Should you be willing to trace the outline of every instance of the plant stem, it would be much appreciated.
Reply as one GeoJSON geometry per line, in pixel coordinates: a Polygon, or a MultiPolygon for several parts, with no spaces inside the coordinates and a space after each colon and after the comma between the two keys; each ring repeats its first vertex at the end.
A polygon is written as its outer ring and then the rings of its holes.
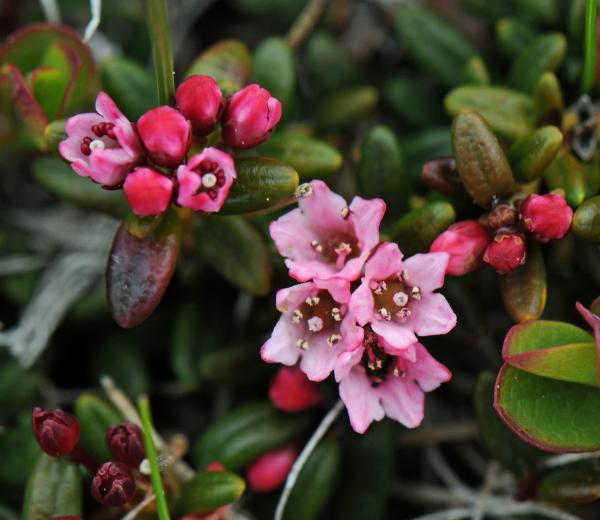
{"type": "Polygon", "coordinates": [[[154,491],[158,516],[160,520],[170,520],[170,516],[165,493],[161,478],[158,457],[153,438],[153,430],[151,414],[148,398],[147,396],[141,396],[138,401],[138,406],[143,430],[144,444],[151,471],[151,480],[154,491]]]}
{"type": "Polygon", "coordinates": [[[582,82],[582,89],[583,93],[588,93],[592,88],[594,84],[597,64],[597,0],[586,0],[585,19],[584,64],[582,82]]]}
{"type": "Polygon", "coordinates": [[[274,520],[282,520],[286,505],[290,494],[304,465],[313,451],[343,408],[343,403],[340,399],[327,414],[323,419],[303,449],[290,471],[287,478],[274,515],[274,520]]]}
{"type": "Polygon", "coordinates": [[[152,50],[157,88],[158,102],[162,105],[170,103],[173,97],[175,88],[174,83],[173,59],[172,55],[168,20],[166,4],[166,0],[148,0],[148,11],[147,18],[149,31],[152,44],[152,50]]]}
{"type": "Polygon", "coordinates": [[[292,49],[298,49],[310,34],[324,10],[329,0],[310,0],[295,22],[288,32],[287,38],[288,42],[292,49]]]}

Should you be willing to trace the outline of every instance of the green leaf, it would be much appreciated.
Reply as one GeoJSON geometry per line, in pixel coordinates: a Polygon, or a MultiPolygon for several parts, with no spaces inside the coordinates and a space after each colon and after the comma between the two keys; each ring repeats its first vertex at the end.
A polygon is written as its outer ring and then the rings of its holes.
{"type": "Polygon", "coordinates": [[[251,76],[252,60],[251,54],[245,44],[238,40],[224,40],[213,45],[207,49],[196,58],[186,73],[185,77],[195,74],[200,74],[212,76],[218,83],[225,96],[228,96],[240,89],[247,83],[251,76]]]}
{"type": "Polygon", "coordinates": [[[256,345],[252,343],[242,343],[223,347],[213,351],[205,353],[202,357],[198,365],[201,378],[218,383],[224,383],[232,385],[246,384],[251,381],[255,381],[268,373],[268,368],[259,358],[256,354],[256,345]]]}
{"type": "Polygon", "coordinates": [[[536,34],[529,25],[516,18],[509,17],[499,18],[496,24],[496,37],[499,47],[507,57],[514,58],[523,49],[531,45],[536,38],[536,34]]]}
{"type": "Polygon", "coordinates": [[[600,242],[600,196],[595,196],[581,204],[574,213],[572,228],[573,232],[578,238],[595,243],[600,242]]]}
{"type": "Polygon", "coordinates": [[[600,496],[600,473],[595,465],[587,464],[585,466],[556,468],[550,474],[543,477],[537,487],[536,497],[545,502],[558,503],[562,505],[570,506],[595,502],[600,496]]]}
{"type": "Polygon", "coordinates": [[[76,400],[74,406],[75,414],[79,421],[81,426],[80,443],[82,447],[99,461],[103,461],[110,460],[111,456],[107,446],[106,437],[106,430],[108,426],[120,423],[122,419],[120,415],[110,406],[103,400],[89,393],[83,393],[76,400]]]}
{"type": "Polygon", "coordinates": [[[600,449],[600,391],[587,385],[571,383],[534,375],[505,364],[498,375],[495,399],[495,408],[508,426],[526,441],[543,450],[558,452],[570,452],[595,451],[600,449]]]}
{"type": "Polygon", "coordinates": [[[561,123],[564,106],[562,91],[558,79],[554,73],[547,72],[541,75],[535,86],[533,94],[534,109],[536,121],[543,123],[552,123],[558,126],[561,123]]]}
{"type": "Polygon", "coordinates": [[[282,520],[316,520],[321,510],[327,502],[336,481],[336,475],[339,465],[340,455],[338,445],[332,441],[323,441],[317,446],[304,465],[290,494],[282,520]]]}
{"type": "Polygon", "coordinates": [[[494,198],[509,196],[513,189],[513,178],[510,166],[503,150],[498,140],[485,121],[477,112],[470,110],[464,110],[455,117],[452,126],[452,142],[453,154],[458,172],[465,189],[476,203],[485,208],[489,207],[494,198]]]}
{"type": "Polygon", "coordinates": [[[500,276],[500,289],[505,308],[509,314],[516,322],[520,323],[538,319],[542,314],[546,305],[547,291],[546,273],[543,255],[540,247],[533,243],[528,249],[525,264],[514,270],[500,276]]]}
{"type": "Polygon", "coordinates": [[[59,70],[48,67],[39,67],[29,75],[29,81],[32,93],[40,105],[48,121],[52,121],[58,115],[68,82],[68,78],[63,75],[59,70]]]}
{"type": "Polygon", "coordinates": [[[473,56],[466,62],[462,72],[462,79],[461,83],[476,85],[490,85],[490,77],[485,62],[478,56],[473,56]]]}
{"type": "Polygon", "coordinates": [[[34,370],[27,370],[21,367],[18,362],[12,359],[8,359],[3,361],[0,365],[0,422],[4,423],[14,418],[21,410],[33,408],[40,396],[41,388],[43,381],[41,375],[34,370]]]}
{"type": "Polygon", "coordinates": [[[438,235],[449,227],[454,222],[456,217],[454,209],[448,202],[438,201],[440,202],[432,202],[420,208],[414,209],[407,213],[398,221],[393,230],[392,237],[399,245],[402,250],[406,255],[427,252],[432,243],[438,235]]]}
{"type": "Polygon", "coordinates": [[[584,343],[593,341],[592,336],[584,330],[571,324],[553,321],[540,320],[513,326],[506,335],[503,346],[503,357],[513,356],[545,348],[575,343],[584,343]]]}
{"type": "Polygon", "coordinates": [[[241,477],[234,473],[227,471],[204,471],[196,473],[192,479],[185,483],[175,507],[178,514],[183,515],[194,513],[205,513],[214,510],[238,500],[245,490],[245,482],[241,477]]]}
{"type": "Polygon", "coordinates": [[[283,132],[276,132],[267,142],[260,146],[259,151],[263,155],[277,159],[293,167],[298,173],[301,180],[325,177],[333,174],[339,171],[343,163],[343,156],[335,147],[319,139],[283,132]]]}
{"type": "Polygon", "coordinates": [[[295,194],[299,181],[298,172],[291,166],[274,159],[261,157],[255,158],[237,159],[235,165],[237,173],[237,177],[232,186],[220,213],[224,215],[231,215],[255,212],[265,210],[273,210],[289,204],[295,201],[295,194]]]}
{"type": "Polygon", "coordinates": [[[58,154],[58,149],[59,143],[67,138],[67,136],[65,128],[66,120],[60,119],[62,120],[56,120],[48,124],[45,129],[45,139],[48,151],[54,154],[58,154]]]}
{"type": "Polygon", "coordinates": [[[217,460],[227,468],[233,470],[237,470],[264,453],[277,449],[304,434],[310,423],[310,416],[303,414],[287,414],[277,411],[267,402],[252,402],[238,408],[216,421],[211,423],[198,440],[194,449],[194,459],[198,468],[206,467],[210,463],[217,460]]]}
{"type": "Polygon", "coordinates": [[[145,8],[152,52],[158,105],[166,105],[172,102],[175,93],[173,55],[171,48],[169,23],[167,9],[167,4],[166,0],[148,0],[145,5],[145,8]]]}
{"type": "Polygon", "coordinates": [[[413,185],[417,185],[422,184],[421,173],[423,164],[432,159],[440,157],[449,156],[452,150],[451,143],[451,133],[447,127],[433,127],[407,137],[402,140],[401,144],[406,160],[407,169],[413,185]]]}
{"type": "Polygon", "coordinates": [[[245,220],[240,217],[226,217],[212,216],[197,222],[195,234],[195,246],[201,257],[229,281],[244,290],[256,295],[265,295],[271,290],[271,264],[267,247],[259,233],[245,220]]]}
{"type": "Polygon", "coordinates": [[[88,178],[81,177],[74,172],[67,163],[57,157],[41,157],[32,164],[33,175],[43,188],[58,199],[67,201],[83,209],[98,211],[116,216],[125,216],[130,210],[122,191],[118,190],[106,190],[94,183],[88,178]]]}
{"type": "Polygon", "coordinates": [[[410,183],[405,168],[403,154],[395,135],[389,127],[383,126],[376,126],[369,131],[362,143],[360,161],[357,168],[356,173],[362,195],[368,198],[380,197],[388,202],[388,213],[396,217],[406,206],[410,192],[410,183]]]}
{"type": "MultiPolygon", "coordinates": [[[[124,328],[134,327],[147,319],[159,304],[173,276],[177,262],[181,243],[182,225],[181,219],[175,210],[169,210],[154,228],[143,236],[136,236],[131,231],[130,221],[124,221],[118,229],[110,252],[106,275],[108,300],[111,313],[118,325],[124,328]]],[[[140,220],[133,218],[134,222],[140,220]]]]}
{"type": "Polygon", "coordinates": [[[101,78],[104,90],[108,93],[129,120],[136,121],[143,113],[156,106],[156,97],[154,81],[151,73],[139,63],[123,57],[114,57],[102,63],[100,70],[101,78]]]}
{"type": "Polygon", "coordinates": [[[40,448],[32,432],[31,419],[31,413],[29,409],[22,412],[18,419],[18,424],[12,428],[7,428],[0,433],[0,460],[2,460],[0,467],[0,486],[5,489],[20,491],[25,487],[27,479],[35,464],[40,452],[40,448]]]}
{"type": "Polygon", "coordinates": [[[472,43],[452,25],[434,14],[431,10],[416,4],[403,4],[398,10],[396,16],[396,29],[401,41],[406,47],[411,56],[437,80],[444,86],[453,86],[460,82],[460,74],[467,60],[478,53],[472,43]]]}
{"type": "Polygon", "coordinates": [[[80,474],[77,465],[65,457],[57,458],[51,457],[41,452],[27,483],[22,514],[22,520],[47,520],[61,516],[80,516],[82,508],[82,487],[80,474]]]}
{"type": "Polygon", "coordinates": [[[193,388],[199,384],[200,378],[198,367],[200,354],[199,349],[200,343],[204,343],[207,339],[213,339],[211,332],[203,328],[203,335],[196,334],[198,324],[198,320],[201,315],[199,310],[194,304],[183,304],[178,309],[175,316],[175,320],[171,344],[171,364],[173,371],[179,380],[188,387],[193,388]]]}
{"type": "Polygon", "coordinates": [[[480,435],[485,445],[495,460],[519,477],[523,477],[535,471],[538,461],[546,455],[521,439],[503,423],[494,409],[493,405],[496,376],[492,373],[486,371],[479,374],[475,391],[475,409],[480,435]]]}
{"type": "Polygon", "coordinates": [[[323,129],[340,129],[348,127],[365,118],[374,110],[377,104],[379,96],[377,89],[370,86],[358,86],[336,91],[323,98],[318,104],[316,108],[316,113],[317,125],[323,129]]]}
{"type": "Polygon", "coordinates": [[[509,140],[514,140],[529,134],[533,131],[533,105],[530,97],[516,91],[507,88],[475,85],[468,85],[455,88],[446,95],[444,102],[446,110],[451,116],[457,116],[462,110],[469,109],[477,111],[498,135],[509,140]]]}
{"type": "Polygon", "coordinates": [[[536,38],[532,44],[527,47],[523,48],[514,61],[510,71],[509,82],[516,88],[528,93],[532,92],[541,75],[546,72],[554,72],[562,63],[565,56],[567,45],[566,37],[559,33],[549,33],[536,38]]]}
{"type": "Polygon", "coordinates": [[[554,126],[545,126],[536,130],[531,134],[516,141],[511,148],[508,157],[517,181],[520,182],[530,182],[542,176],[546,168],[555,158],[563,142],[563,136],[560,130],[554,126]]]}
{"type": "Polygon", "coordinates": [[[563,190],[567,201],[571,206],[576,207],[580,205],[584,200],[586,195],[586,185],[585,172],[582,165],[572,153],[561,151],[550,165],[545,170],[544,178],[547,185],[550,190],[563,190]]]}
{"type": "Polygon", "coordinates": [[[294,102],[297,79],[293,54],[291,48],[286,39],[278,37],[270,37],[263,41],[254,51],[253,60],[252,81],[267,89],[271,95],[278,99],[282,104],[284,121],[292,113],[294,102]]]}

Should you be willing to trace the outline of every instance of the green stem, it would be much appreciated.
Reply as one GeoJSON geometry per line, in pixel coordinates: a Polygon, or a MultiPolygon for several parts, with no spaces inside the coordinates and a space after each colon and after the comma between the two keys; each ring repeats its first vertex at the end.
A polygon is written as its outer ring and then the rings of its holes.
{"type": "Polygon", "coordinates": [[[590,92],[594,84],[597,64],[597,38],[596,34],[597,28],[597,0],[586,0],[585,19],[584,65],[582,83],[582,89],[584,93],[590,92]]]}
{"type": "Polygon", "coordinates": [[[141,396],[138,401],[139,413],[142,425],[145,449],[147,458],[149,462],[151,471],[151,480],[154,491],[158,516],[160,520],[170,520],[170,515],[164,489],[161,478],[158,457],[153,437],[153,430],[151,414],[148,398],[147,396],[141,396]]]}
{"type": "Polygon", "coordinates": [[[167,104],[171,103],[174,93],[175,88],[174,81],[173,62],[166,4],[166,0],[148,0],[147,9],[147,18],[150,36],[152,43],[152,49],[157,88],[158,100],[159,104],[167,104]]]}

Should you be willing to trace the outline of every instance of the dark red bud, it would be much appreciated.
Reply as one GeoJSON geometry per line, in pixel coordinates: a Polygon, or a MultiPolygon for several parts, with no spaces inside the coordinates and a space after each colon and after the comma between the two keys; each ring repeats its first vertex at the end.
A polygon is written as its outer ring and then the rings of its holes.
{"type": "Polygon", "coordinates": [[[297,367],[281,367],[272,381],[269,390],[269,397],[274,406],[279,409],[288,412],[300,412],[308,409],[318,404],[321,400],[321,395],[317,383],[309,380],[304,373],[297,367]]]}
{"type": "Polygon", "coordinates": [[[431,188],[444,194],[452,196],[457,196],[464,195],[466,192],[459,178],[454,159],[451,157],[440,157],[429,161],[423,165],[421,175],[424,182],[431,188]]]}
{"type": "Polygon", "coordinates": [[[501,233],[496,235],[484,253],[483,260],[494,268],[498,273],[503,274],[513,270],[524,264],[526,257],[526,245],[523,236],[511,233],[501,233]]]}
{"type": "Polygon", "coordinates": [[[32,420],[32,427],[35,437],[43,451],[49,455],[54,457],[58,457],[69,454],[73,450],[79,439],[80,431],[80,426],[78,420],[72,415],[59,409],[49,410],[45,410],[38,407],[33,409],[32,420]]]}
{"type": "Polygon", "coordinates": [[[134,476],[127,465],[117,462],[106,462],[98,470],[92,481],[91,490],[92,496],[101,504],[114,507],[123,505],[131,500],[135,493],[136,488],[134,476]]]}
{"type": "Polygon", "coordinates": [[[124,463],[131,467],[138,468],[140,464],[145,457],[145,452],[142,437],[142,431],[136,424],[129,422],[124,422],[118,425],[108,426],[106,435],[108,446],[112,456],[116,461],[124,463]]]}

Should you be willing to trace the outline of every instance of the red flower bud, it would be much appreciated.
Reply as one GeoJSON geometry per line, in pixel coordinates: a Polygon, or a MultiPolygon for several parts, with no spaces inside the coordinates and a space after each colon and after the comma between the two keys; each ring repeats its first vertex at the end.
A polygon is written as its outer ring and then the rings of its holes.
{"type": "Polygon", "coordinates": [[[269,452],[264,454],[252,462],[246,469],[246,478],[250,487],[256,491],[263,492],[267,492],[275,490],[283,484],[297,457],[298,453],[296,449],[291,445],[282,449],[269,452]]]}
{"type": "Polygon", "coordinates": [[[439,235],[431,245],[430,252],[445,252],[449,254],[450,258],[446,270],[446,274],[450,275],[459,276],[477,270],[483,266],[483,254],[486,249],[492,240],[486,228],[476,220],[465,220],[452,225],[444,232],[439,235]]]}
{"type": "Polygon", "coordinates": [[[321,396],[317,383],[309,380],[304,373],[297,367],[284,367],[280,368],[271,382],[269,389],[269,396],[272,403],[275,407],[283,411],[290,412],[300,412],[308,409],[318,404],[321,400],[321,396]]]}
{"type": "Polygon", "coordinates": [[[559,240],[569,231],[573,217],[573,211],[568,205],[564,197],[556,193],[551,193],[543,195],[529,195],[522,204],[520,210],[520,216],[522,224],[525,230],[532,235],[535,240],[541,243],[546,243],[552,240],[559,240]]]}
{"type": "Polygon", "coordinates": [[[142,437],[142,431],[136,424],[129,422],[124,422],[118,425],[108,426],[106,434],[107,442],[111,455],[116,461],[124,463],[129,466],[137,468],[145,457],[145,452],[142,437]]]}
{"type": "Polygon", "coordinates": [[[191,145],[191,126],[184,116],[176,110],[168,106],[160,106],[148,111],[139,118],[137,125],[139,135],[152,161],[161,166],[173,168],[182,163],[191,145]]]}
{"type": "Polygon", "coordinates": [[[223,128],[222,133],[225,144],[235,148],[251,148],[265,141],[281,117],[282,111],[281,103],[265,89],[256,84],[251,84],[234,94],[227,102],[222,124],[223,128]]]}
{"type": "Polygon", "coordinates": [[[154,215],[162,213],[166,211],[170,203],[173,191],[173,180],[155,170],[148,168],[138,168],[127,176],[123,186],[126,198],[134,213],[142,217],[154,215]]]}
{"type": "Polygon", "coordinates": [[[132,499],[135,493],[136,487],[134,478],[130,469],[124,464],[117,462],[106,462],[97,471],[92,481],[91,490],[92,496],[101,504],[114,507],[123,505],[132,499]]]}
{"type": "Polygon", "coordinates": [[[526,247],[524,239],[521,235],[510,233],[501,233],[496,235],[484,253],[483,260],[494,268],[498,273],[503,274],[513,270],[524,264],[526,257],[526,247]]]}
{"type": "Polygon", "coordinates": [[[204,75],[193,75],[180,84],[176,92],[176,102],[181,113],[191,122],[194,133],[201,135],[207,135],[214,129],[218,122],[224,107],[223,97],[220,88],[216,82],[212,77],[204,75]]]}
{"type": "Polygon", "coordinates": [[[53,457],[58,457],[69,454],[73,450],[79,439],[80,431],[80,426],[76,417],[60,409],[46,410],[37,407],[33,409],[32,420],[32,426],[35,437],[44,452],[53,457]]]}

